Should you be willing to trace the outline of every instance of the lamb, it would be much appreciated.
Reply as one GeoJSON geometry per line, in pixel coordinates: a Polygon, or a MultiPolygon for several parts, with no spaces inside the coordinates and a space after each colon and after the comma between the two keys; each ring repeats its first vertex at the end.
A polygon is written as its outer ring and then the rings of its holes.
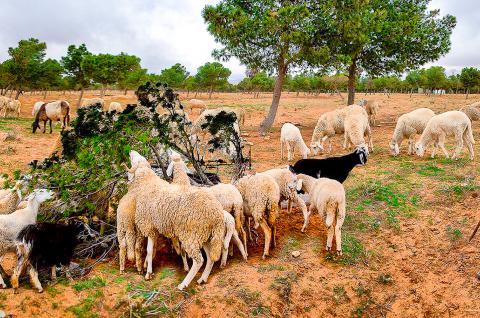
{"type": "MultiPolygon", "coordinates": [[[[193,264],[189,272],[182,282],[178,287],[181,291],[188,286],[203,264],[203,258],[200,251],[203,247],[206,252],[207,260],[206,268],[197,283],[206,282],[214,262],[220,259],[225,233],[225,223],[221,204],[204,189],[179,187],[174,185],[162,187],[153,187],[147,184],[148,187],[136,194],[135,219],[137,227],[143,235],[148,238],[147,253],[147,270],[145,278],[150,280],[152,273],[153,246],[158,235],[162,235],[168,238],[177,240],[180,245],[193,260],[193,264]]],[[[135,169],[132,183],[143,184],[155,174],[149,167],[135,169]]]]}
{"type": "Polygon", "coordinates": [[[93,106],[97,104],[100,104],[102,107],[103,110],[105,103],[103,99],[101,98],[88,98],[90,99],[85,98],[83,99],[82,99],[80,107],[88,107],[93,106]]]}
{"type": "Polygon", "coordinates": [[[433,142],[434,146],[431,156],[433,158],[438,147],[440,147],[444,153],[446,158],[450,157],[444,145],[445,139],[447,135],[454,135],[456,140],[456,149],[451,159],[457,159],[461,152],[464,142],[469,150],[470,160],[474,159],[473,143],[475,143],[472,132],[471,121],[465,113],[458,111],[449,111],[447,112],[433,116],[427,124],[419,140],[415,145],[415,151],[418,156],[423,156],[428,145],[433,142]]]}
{"type": "Polygon", "coordinates": [[[469,118],[472,121],[476,121],[480,120],[480,102],[476,102],[476,103],[471,104],[461,108],[460,111],[464,112],[469,118]]]}
{"type": "Polygon", "coordinates": [[[119,113],[123,112],[124,110],[124,106],[122,106],[122,104],[118,102],[114,102],[114,101],[109,104],[108,112],[112,112],[115,111],[119,113]]]}
{"type": "Polygon", "coordinates": [[[400,152],[400,146],[404,138],[408,139],[408,153],[409,155],[413,154],[414,138],[416,134],[422,134],[429,120],[435,115],[433,111],[427,108],[420,108],[415,110],[408,113],[402,115],[398,118],[391,142],[390,143],[390,149],[393,156],[397,156],[400,152]]]}
{"type": "MultiPolygon", "coordinates": [[[[36,190],[28,196],[28,204],[26,208],[17,210],[10,214],[0,215],[0,257],[15,250],[15,240],[22,229],[27,225],[35,223],[40,204],[53,197],[53,192],[42,189],[40,190],[36,190]]],[[[0,276],[0,287],[6,288],[6,286],[1,275],[0,276]]],[[[0,265],[0,271],[4,272],[2,267],[0,265]]]]}
{"type": "Polygon", "coordinates": [[[360,106],[364,107],[367,113],[369,120],[369,122],[371,126],[375,126],[375,124],[376,116],[380,107],[378,102],[377,101],[369,100],[369,101],[362,99],[359,103],[360,106]]]}
{"type": "Polygon", "coordinates": [[[190,99],[188,107],[192,114],[195,109],[200,109],[200,113],[206,109],[207,107],[205,102],[201,100],[197,99],[190,99]]]}
{"type": "Polygon", "coordinates": [[[340,134],[344,133],[344,122],[346,114],[347,108],[343,108],[341,109],[337,109],[333,111],[322,114],[318,120],[313,133],[312,136],[310,147],[314,155],[324,151],[323,143],[329,138],[329,152],[332,148],[331,138],[336,134],[340,134]]]}
{"type": "MultiPolygon", "coordinates": [[[[278,203],[280,199],[280,191],[278,186],[274,179],[270,176],[262,174],[256,174],[254,175],[246,176],[239,179],[235,184],[242,196],[245,216],[254,218],[254,228],[262,227],[265,237],[264,253],[263,251],[262,259],[269,255],[269,250],[271,243],[274,248],[276,244],[276,221],[278,217],[279,211],[278,203]]],[[[247,231],[251,231],[249,227],[247,231]]]]}
{"type": "Polygon", "coordinates": [[[347,113],[345,117],[344,124],[344,128],[345,132],[344,137],[344,143],[343,148],[346,149],[349,144],[353,144],[354,147],[363,147],[368,150],[368,146],[373,153],[373,143],[371,135],[371,129],[368,120],[368,116],[365,110],[361,106],[355,105],[351,105],[347,107],[347,113]],[[364,138],[367,138],[368,145],[367,144],[364,138]]]}
{"type": "Polygon", "coordinates": [[[21,193],[21,183],[19,180],[12,189],[0,190],[2,191],[2,195],[0,197],[0,215],[4,214],[8,214],[16,210],[17,207],[22,198],[21,193]]]}
{"type": "Polygon", "coordinates": [[[305,160],[310,153],[310,150],[305,143],[302,137],[300,130],[294,125],[290,123],[286,123],[282,126],[280,140],[281,144],[281,158],[284,158],[283,150],[284,146],[287,148],[288,154],[288,161],[291,161],[293,159],[295,147],[298,147],[303,158],[305,160]]]}
{"type": "MultiPolygon", "coordinates": [[[[24,269],[28,267],[31,284],[37,289],[39,293],[43,292],[42,286],[38,278],[38,269],[51,268],[52,279],[56,279],[56,267],[68,268],[72,259],[75,247],[80,243],[82,237],[85,236],[86,227],[84,223],[79,221],[74,220],[67,224],[38,223],[28,225],[18,234],[16,246],[17,250],[17,263],[10,281],[16,294],[19,286],[19,277],[24,269]]],[[[70,276],[67,269],[67,277],[70,276]]]]}
{"type": "MultiPolygon", "coordinates": [[[[272,169],[262,172],[261,174],[269,175],[274,179],[279,187],[280,191],[280,201],[288,200],[287,208],[287,212],[291,213],[292,203],[296,203],[300,208],[304,217],[305,223],[306,221],[308,211],[305,202],[298,196],[297,191],[297,185],[298,181],[296,176],[288,168],[282,168],[272,169]]],[[[301,231],[303,232],[306,226],[304,222],[304,224],[301,231]]]]}
{"type": "Polygon", "coordinates": [[[34,134],[40,127],[39,121],[43,121],[44,123],[43,133],[45,133],[47,120],[49,121],[50,127],[50,133],[52,133],[52,121],[62,121],[62,130],[69,126],[70,122],[70,105],[65,101],[56,101],[48,103],[42,105],[36,114],[35,120],[32,126],[32,130],[34,134]]]}
{"type": "Polygon", "coordinates": [[[308,225],[309,217],[316,209],[323,219],[328,230],[326,250],[330,251],[332,247],[333,237],[335,233],[337,255],[342,255],[341,238],[341,230],[346,214],[346,199],[344,187],[341,183],[335,180],[324,178],[316,179],[307,175],[301,174],[297,176],[301,182],[301,188],[310,195],[310,202],[309,212],[307,216],[306,224],[308,225]]]}
{"type": "Polygon", "coordinates": [[[293,166],[289,166],[289,169],[296,174],[305,174],[315,178],[330,178],[342,183],[344,182],[353,168],[358,165],[365,165],[368,158],[368,152],[363,148],[357,148],[355,151],[347,155],[338,157],[333,157],[322,159],[303,159],[296,162],[293,166]]]}

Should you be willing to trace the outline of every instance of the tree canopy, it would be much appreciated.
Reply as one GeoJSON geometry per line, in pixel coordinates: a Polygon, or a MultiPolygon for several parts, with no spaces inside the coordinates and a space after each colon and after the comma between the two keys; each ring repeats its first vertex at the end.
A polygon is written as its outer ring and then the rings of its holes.
{"type": "Polygon", "coordinates": [[[228,78],[231,74],[231,71],[220,63],[216,62],[208,62],[203,65],[199,67],[196,76],[196,81],[200,86],[209,90],[209,98],[211,98],[212,92],[216,89],[220,87],[228,85],[228,78]]]}

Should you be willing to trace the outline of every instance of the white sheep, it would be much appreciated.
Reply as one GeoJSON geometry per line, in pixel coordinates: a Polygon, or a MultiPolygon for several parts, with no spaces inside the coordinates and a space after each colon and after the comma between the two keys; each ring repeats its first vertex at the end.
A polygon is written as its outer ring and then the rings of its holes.
{"type": "MultiPolygon", "coordinates": [[[[28,204],[26,208],[17,210],[10,214],[0,215],[0,257],[15,250],[15,241],[18,235],[23,228],[28,225],[36,222],[36,220],[40,204],[53,197],[53,192],[42,189],[40,190],[36,190],[28,196],[28,204]]],[[[0,287],[6,288],[3,278],[0,273],[0,287]]],[[[0,270],[4,272],[2,268],[0,265],[0,270]]]]}
{"type": "Polygon", "coordinates": [[[295,203],[301,210],[304,217],[304,224],[301,231],[304,232],[306,225],[307,216],[308,212],[305,202],[299,197],[297,193],[297,189],[298,181],[296,175],[290,171],[287,166],[287,168],[283,168],[271,169],[260,173],[271,176],[276,182],[279,187],[280,193],[280,201],[284,200],[288,200],[287,209],[288,214],[291,212],[292,204],[295,203]]]}
{"type": "Polygon", "coordinates": [[[416,134],[422,134],[428,122],[435,114],[433,111],[427,108],[420,108],[407,113],[402,115],[398,118],[394,132],[390,144],[390,148],[392,155],[397,156],[400,152],[400,147],[402,142],[404,138],[408,140],[408,153],[409,155],[413,154],[414,142],[414,138],[416,134]]]}
{"type": "Polygon", "coordinates": [[[340,134],[344,133],[344,121],[346,114],[346,108],[342,108],[322,114],[319,118],[313,132],[310,147],[314,155],[324,151],[323,143],[328,139],[329,141],[329,152],[332,148],[331,138],[336,134],[340,134]]]}
{"type": "Polygon", "coordinates": [[[168,176],[172,176],[172,183],[175,184],[185,186],[189,186],[191,185],[190,180],[187,174],[188,169],[185,163],[182,159],[180,155],[177,153],[175,153],[171,155],[171,160],[172,160],[169,165],[166,172],[168,176]]]}
{"type": "Polygon", "coordinates": [[[469,118],[472,121],[476,121],[480,120],[480,102],[475,102],[475,103],[465,106],[460,109],[460,111],[464,112],[469,118]]]}
{"type": "Polygon", "coordinates": [[[368,145],[373,153],[373,143],[371,135],[371,129],[369,123],[368,116],[364,108],[360,106],[356,105],[351,105],[346,108],[346,114],[344,122],[344,143],[343,148],[346,149],[351,144],[357,148],[361,147],[368,150],[368,145]],[[365,137],[367,140],[366,142],[365,137]]]}
{"type": "Polygon", "coordinates": [[[104,100],[101,98],[85,98],[83,99],[82,99],[80,107],[88,107],[93,106],[97,104],[100,104],[103,110],[105,104],[104,100]]]}
{"type": "Polygon", "coordinates": [[[20,117],[21,103],[19,100],[15,100],[4,96],[0,96],[0,110],[3,110],[3,117],[5,118],[9,113],[13,113],[16,114],[16,117],[20,117]]]}
{"type": "MultiPolygon", "coordinates": [[[[256,175],[245,176],[238,180],[235,184],[242,196],[243,200],[244,213],[246,217],[253,218],[255,228],[261,227],[265,236],[265,244],[262,259],[269,255],[269,250],[271,243],[274,248],[276,245],[276,221],[278,217],[279,211],[278,203],[280,199],[280,191],[278,185],[272,177],[264,174],[254,174],[256,175]]],[[[249,226],[248,230],[250,234],[249,226]]]]}
{"type": "Polygon", "coordinates": [[[124,111],[124,107],[121,103],[113,101],[109,104],[108,112],[112,112],[115,111],[119,113],[124,111]]]}
{"type": "Polygon", "coordinates": [[[199,109],[200,111],[200,113],[206,109],[207,107],[205,102],[201,100],[197,99],[192,99],[189,101],[188,108],[193,114],[194,109],[199,109]]]}
{"type": "Polygon", "coordinates": [[[415,145],[415,151],[418,156],[423,156],[427,147],[433,142],[434,146],[431,156],[433,158],[438,147],[440,147],[444,153],[446,158],[450,157],[444,145],[445,139],[447,135],[455,135],[456,147],[452,159],[457,159],[461,152],[464,143],[466,144],[470,155],[470,159],[473,160],[474,156],[473,145],[475,142],[473,136],[471,125],[471,121],[465,113],[458,111],[449,111],[432,117],[427,124],[419,140],[415,145]]]}
{"type": "Polygon", "coordinates": [[[236,118],[236,124],[234,127],[238,134],[240,134],[240,125],[243,125],[245,118],[245,113],[243,109],[238,108],[220,107],[221,108],[208,109],[204,110],[200,115],[195,121],[192,127],[192,133],[197,133],[201,131],[201,126],[207,122],[206,117],[209,116],[215,116],[219,114],[219,113],[223,111],[227,113],[231,113],[235,114],[236,118]]]}
{"type": "Polygon", "coordinates": [[[376,101],[362,99],[359,103],[360,106],[364,107],[367,113],[369,120],[369,122],[371,126],[375,126],[375,123],[376,117],[380,108],[379,103],[376,101]]]}
{"type": "Polygon", "coordinates": [[[335,233],[337,255],[342,255],[341,238],[341,230],[346,214],[346,199],[344,187],[341,183],[333,179],[323,178],[316,179],[310,176],[302,174],[296,175],[301,182],[300,186],[304,191],[310,195],[310,204],[308,216],[306,222],[307,226],[310,215],[312,212],[317,211],[323,219],[328,230],[327,239],[326,250],[330,251],[332,247],[333,237],[335,233]]]}
{"type": "Polygon", "coordinates": [[[299,128],[294,125],[290,123],[286,123],[282,126],[280,135],[281,149],[281,158],[284,159],[284,145],[287,149],[288,155],[288,161],[293,160],[295,147],[298,148],[303,159],[306,159],[309,154],[310,154],[310,150],[305,143],[300,132],[299,128]]]}
{"type": "Polygon", "coordinates": [[[19,180],[12,189],[8,189],[2,190],[0,198],[0,215],[4,214],[8,214],[16,210],[17,207],[20,202],[22,197],[21,194],[21,183],[19,180]]]}
{"type": "Polygon", "coordinates": [[[204,271],[197,283],[206,282],[214,262],[220,259],[225,233],[225,222],[221,205],[213,196],[203,189],[176,186],[174,185],[153,187],[146,181],[156,174],[149,168],[137,168],[134,172],[133,183],[147,184],[146,188],[136,194],[135,220],[137,227],[144,236],[148,238],[147,251],[147,270],[145,278],[150,280],[152,273],[152,263],[154,242],[159,234],[168,238],[177,240],[181,247],[194,262],[189,272],[178,288],[182,290],[189,285],[203,264],[203,258],[200,251],[202,248],[206,251],[207,263],[204,271]]]}

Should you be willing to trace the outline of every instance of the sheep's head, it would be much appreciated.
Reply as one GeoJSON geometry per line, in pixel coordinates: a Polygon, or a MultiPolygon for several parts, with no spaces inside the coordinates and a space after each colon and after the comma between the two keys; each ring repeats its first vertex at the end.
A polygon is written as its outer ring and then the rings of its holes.
{"type": "Polygon", "coordinates": [[[39,202],[37,203],[42,203],[54,197],[54,192],[46,189],[35,189],[32,194],[30,194],[27,198],[28,200],[33,199],[35,199],[39,202]]]}
{"type": "Polygon", "coordinates": [[[314,154],[312,155],[317,155],[322,152],[324,151],[324,149],[323,145],[319,142],[318,141],[316,142],[312,142],[310,146],[311,150],[311,152],[314,154]]]}
{"type": "Polygon", "coordinates": [[[397,143],[393,141],[391,141],[390,146],[390,150],[392,155],[395,156],[399,155],[399,147],[397,143]]]}
{"type": "Polygon", "coordinates": [[[425,150],[422,144],[418,143],[416,143],[415,146],[415,151],[417,156],[423,157],[425,152],[425,150]]]}
{"type": "Polygon", "coordinates": [[[359,164],[361,165],[365,165],[368,159],[368,149],[365,144],[365,146],[359,146],[355,151],[355,152],[358,156],[359,160],[359,164]]]}

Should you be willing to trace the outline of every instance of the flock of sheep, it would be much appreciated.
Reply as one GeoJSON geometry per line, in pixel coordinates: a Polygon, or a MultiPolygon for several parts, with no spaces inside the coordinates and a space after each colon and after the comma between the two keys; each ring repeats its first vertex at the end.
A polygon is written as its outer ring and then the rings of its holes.
{"type": "MultiPolygon", "coordinates": [[[[168,239],[173,248],[182,258],[184,268],[188,273],[178,287],[181,291],[190,284],[204,263],[203,250],[206,257],[205,268],[197,283],[206,283],[215,262],[220,260],[220,267],[225,267],[228,255],[233,255],[232,242],[247,261],[252,219],[254,229],[262,228],[265,239],[262,259],[276,246],[276,232],[282,202],[287,200],[287,214],[294,204],[302,211],[304,222],[301,231],[305,233],[311,213],[316,211],[321,215],[327,229],[326,250],[331,251],[335,237],[337,254],[342,255],[341,230],[346,214],[346,194],[342,184],[355,166],[366,164],[370,152],[373,152],[372,129],[380,107],[376,101],[363,101],[358,105],[352,105],[322,114],[318,120],[312,136],[310,147],[306,145],[299,129],[291,123],[284,123],[280,135],[282,159],[285,146],[289,162],[294,159],[294,150],[298,150],[303,158],[293,165],[272,169],[243,177],[230,183],[218,183],[210,187],[195,186],[188,174],[187,165],[179,154],[169,151],[170,164],[167,170],[173,181],[169,183],[158,176],[145,158],[135,151],[130,152],[130,167],[126,167],[128,178],[128,192],[120,199],[117,211],[117,236],[119,244],[119,270],[124,273],[127,260],[134,261],[138,273],[145,271],[145,279],[151,279],[153,272],[152,264],[160,238],[168,239]],[[318,159],[306,158],[312,153],[325,152],[324,142],[329,141],[329,150],[332,150],[331,138],[337,134],[344,134],[343,149],[353,147],[353,152],[343,156],[318,159]],[[302,190],[307,195],[299,195],[302,190]]],[[[57,225],[56,232],[72,238],[67,242],[55,238],[49,225],[36,222],[39,205],[54,195],[49,190],[36,190],[21,202],[24,182],[19,180],[13,188],[0,191],[0,257],[10,251],[17,251],[17,263],[11,281],[13,287],[18,289],[18,276],[27,266],[32,284],[39,292],[43,290],[38,278],[38,267],[50,267],[54,278],[57,266],[68,266],[75,246],[85,229],[77,224],[57,225]],[[64,254],[44,251],[62,249],[64,254]]],[[[436,115],[430,109],[420,108],[399,117],[390,143],[391,155],[399,155],[402,141],[408,139],[408,153],[423,156],[426,148],[433,143],[432,158],[439,146],[448,158],[444,143],[446,135],[455,135],[456,149],[452,158],[458,158],[464,144],[469,149],[470,159],[474,158],[471,122],[480,118],[479,102],[458,111],[451,111],[436,115]],[[419,141],[414,145],[414,136],[421,134],[419,141]]],[[[58,101],[49,103],[38,102],[31,113],[35,116],[34,131],[45,113],[49,121],[62,121],[62,128],[68,125],[70,108],[67,102],[58,101]]],[[[192,134],[199,134],[206,115],[214,115],[221,111],[236,113],[237,121],[235,128],[239,133],[245,119],[244,110],[227,108],[207,109],[203,101],[191,100],[189,110],[201,109],[201,113],[192,127],[192,134]]],[[[112,101],[107,111],[123,111],[123,105],[112,101]]],[[[98,103],[105,104],[100,99],[84,100],[83,107],[98,103]]],[[[0,287],[7,287],[0,274],[0,287]]]]}

